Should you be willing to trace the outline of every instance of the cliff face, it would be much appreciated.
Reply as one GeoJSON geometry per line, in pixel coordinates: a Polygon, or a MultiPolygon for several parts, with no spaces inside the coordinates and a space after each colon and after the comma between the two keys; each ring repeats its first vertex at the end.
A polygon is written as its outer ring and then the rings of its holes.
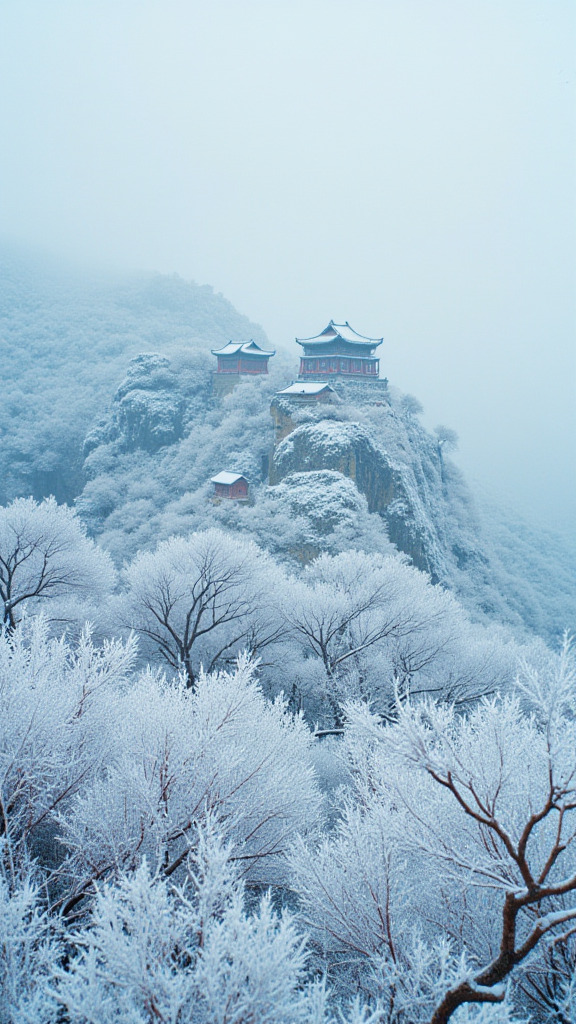
{"type": "Polygon", "coordinates": [[[335,471],[354,481],[359,492],[366,497],[369,511],[379,513],[387,527],[389,539],[402,551],[407,554],[418,568],[436,575],[431,553],[432,544],[423,519],[420,524],[403,479],[401,469],[393,464],[386,452],[376,446],[367,429],[358,423],[338,423],[322,421],[315,424],[306,424],[296,428],[276,448],[270,469],[270,483],[274,485],[292,474],[328,470],[335,471]]]}
{"type": "Polygon", "coordinates": [[[399,476],[384,453],[375,447],[366,429],[357,423],[341,423],[322,421],[315,424],[305,424],[298,427],[283,440],[275,451],[270,474],[270,483],[274,485],[290,473],[327,469],[337,471],[355,481],[358,489],[366,496],[370,512],[383,512],[394,499],[396,491],[401,484],[399,476]]]}
{"type": "Polygon", "coordinates": [[[441,450],[410,414],[404,415],[389,402],[375,402],[366,385],[366,400],[360,404],[355,393],[353,406],[345,404],[346,393],[341,394],[342,403],[338,409],[275,409],[273,413],[281,440],[276,445],[270,466],[270,483],[275,486],[292,474],[313,473],[323,470],[335,471],[355,482],[358,491],[366,498],[369,511],[380,515],[389,538],[419,568],[430,573],[434,580],[447,582],[455,570],[470,562],[483,562],[483,557],[475,541],[473,516],[466,500],[462,501],[462,483],[456,470],[442,459],[441,450]],[[298,418],[307,415],[314,420],[298,424],[298,418]],[[347,417],[358,416],[356,421],[347,417]]]}
{"type": "MultiPolygon", "coordinates": [[[[114,444],[118,452],[134,452],[138,450],[154,453],[179,441],[183,437],[185,416],[190,402],[190,396],[172,367],[169,358],[156,354],[141,354],[130,362],[126,377],[119,387],[113,399],[111,414],[87,435],[84,444],[84,453],[86,457],[103,444],[114,444]]],[[[199,381],[198,388],[208,393],[209,374],[205,370],[204,379],[199,381]]]]}

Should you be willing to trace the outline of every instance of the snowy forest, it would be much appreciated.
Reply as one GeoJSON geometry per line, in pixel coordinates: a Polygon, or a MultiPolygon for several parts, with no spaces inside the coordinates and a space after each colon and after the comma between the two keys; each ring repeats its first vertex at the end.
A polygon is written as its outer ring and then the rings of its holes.
{"type": "Polygon", "coordinates": [[[271,349],[264,333],[211,289],[163,275],[83,276],[7,248],[2,254],[0,469],[0,1024],[503,1024],[576,1022],[576,662],[571,636],[576,625],[575,554],[563,539],[474,494],[451,457],[458,439],[449,427],[423,428],[419,400],[389,385],[343,384],[328,404],[295,402],[278,394],[298,376],[293,355],[277,352],[266,375],[244,378],[225,394],[214,391],[215,348],[248,339],[271,349]],[[218,500],[211,479],[223,470],[247,477],[248,501],[218,500]]]}

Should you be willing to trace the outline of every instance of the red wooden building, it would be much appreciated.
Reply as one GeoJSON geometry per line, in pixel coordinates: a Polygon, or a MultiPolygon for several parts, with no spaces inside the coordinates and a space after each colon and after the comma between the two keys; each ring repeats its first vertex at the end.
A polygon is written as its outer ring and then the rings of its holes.
{"type": "Polygon", "coordinates": [[[248,498],[248,481],[243,475],[229,472],[223,471],[210,480],[214,485],[214,496],[222,498],[242,500],[248,498]]]}
{"type": "Polygon", "coordinates": [[[376,348],[383,342],[383,338],[371,338],[363,336],[354,331],[347,322],[343,324],[336,324],[331,320],[327,327],[319,335],[309,338],[296,338],[296,342],[304,349],[300,362],[299,380],[327,380],[334,378],[373,381],[379,379],[379,360],[374,354],[376,348]]]}
{"type": "Polygon", "coordinates": [[[244,374],[268,374],[268,359],[274,355],[276,351],[267,351],[260,348],[253,340],[247,343],[236,343],[230,342],[220,350],[211,350],[218,360],[217,374],[233,374],[237,375],[244,374]]]}

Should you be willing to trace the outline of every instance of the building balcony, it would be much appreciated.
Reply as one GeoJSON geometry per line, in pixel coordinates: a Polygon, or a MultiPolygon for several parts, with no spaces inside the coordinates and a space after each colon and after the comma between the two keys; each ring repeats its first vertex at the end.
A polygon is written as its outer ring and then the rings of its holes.
{"type": "Polygon", "coordinates": [[[347,358],[337,357],[315,358],[303,357],[300,362],[300,378],[323,378],[331,376],[378,379],[379,371],[379,360],[375,359],[347,358]]]}

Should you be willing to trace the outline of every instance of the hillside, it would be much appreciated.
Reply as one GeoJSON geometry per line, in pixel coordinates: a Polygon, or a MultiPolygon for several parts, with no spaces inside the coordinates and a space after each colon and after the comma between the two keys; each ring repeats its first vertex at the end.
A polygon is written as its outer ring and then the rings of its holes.
{"type": "Polygon", "coordinates": [[[392,387],[376,396],[369,386],[340,390],[336,406],[280,410],[291,426],[275,448],[271,406],[278,390],[292,379],[296,369],[289,357],[275,356],[269,376],[243,382],[230,394],[217,400],[212,392],[210,347],[248,336],[265,345],[265,334],[208,287],[161,275],[135,275],[116,278],[76,276],[4,250],[0,367],[4,399],[0,408],[0,503],[22,493],[76,504],[91,534],[109,549],[118,563],[172,535],[215,525],[250,536],[281,560],[302,565],[322,551],[334,553],[351,548],[372,552],[399,549],[418,567],[455,592],[476,618],[500,621],[520,633],[525,629],[556,642],[564,627],[576,624],[575,555],[557,535],[520,521],[517,514],[473,499],[462,475],[419,421],[416,407],[392,387]],[[210,477],[224,468],[244,473],[251,481],[251,504],[212,503],[210,477]]]}
{"type": "Polygon", "coordinates": [[[74,274],[67,268],[4,246],[0,251],[0,378],[4,395],[0,407],[0,503],[24,493],[39,498],[52,492],[60,502],[72,502],[82,488],[82,444],[90,426],[106,407],[132,356],[145,351],[167,350],[175,344],[198,352],[226,342],[231,336],[264,340],[262,329],[237,312],[227,300],[207,286],[199,286],[175,276],[144,274],[110,277],[74,274]]]}
{"type": "Polygon", "coordinates": [[[498,621],[521,633],[526,629],[556,642],[564,627],[576,620],[572,562],[558,538],[548,535],[544,553],[539,551],[544,534],[494,509],[478,508],[458,468],[443,454],[437,438],[427,433],[400,393],[390,387],[385,401],[367,385],[362,390],[341,388],[336,406],[293,406],[276,396],[291,366],[276,365],[269,376],[246,380],[223,398],[214,397],[211,385],[212,360],[187,350],[168,358],[158,354],[135,357],[116,392],[109,412],[85,439],[87,485],[76,503],[87,525],[119,562],[167,537],[217,525],[238,534],[246,534],[283,561],[304,564],[323,551],[334,553],[352,548],[368,552],[400,550],[413,564],[453,591],[477,619],[498,621]],[[250,504],[212,503],[211,476],[224,469],[242,472],[251,481],[250,504]],[[271,405],[276,415],[280,403],[285,436],[275,445],[271,405]]]}

